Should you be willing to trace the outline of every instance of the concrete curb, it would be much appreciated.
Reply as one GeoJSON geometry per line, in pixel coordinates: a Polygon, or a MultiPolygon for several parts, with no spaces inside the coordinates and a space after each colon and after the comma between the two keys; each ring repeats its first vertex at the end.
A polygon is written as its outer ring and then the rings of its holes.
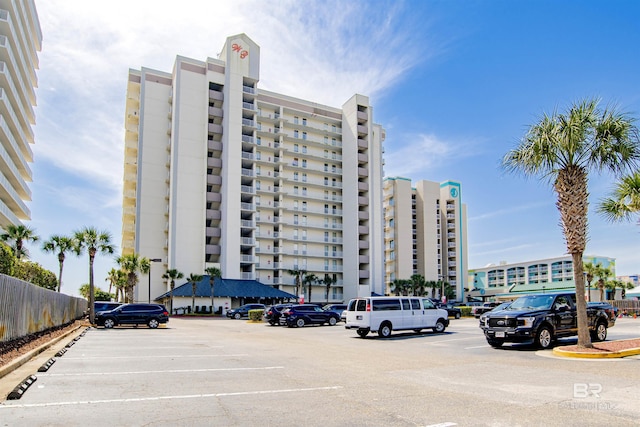
{"type": "Polygon", "coordinates": [[[599,359],[614,358],[622,358],[635,355],[640,355],[640,348],[625,349],[625,350],[606,352],[604,351],[596,353],[575,351],[571,351],[563,350],[560,348],[553,348],[553,354],[560,357],[577,358],[599,359]]]}
{"type": "Polygon", "coordinates": [[[1,368],[0,369],[0,378],[2,378],[8,374],[31,360],[31,359],[40,354],[58,342],[81,329],[87,327],[83,325],[80,325],[75,328],[60,336],[40,346],[17,358],[1,368]]]}

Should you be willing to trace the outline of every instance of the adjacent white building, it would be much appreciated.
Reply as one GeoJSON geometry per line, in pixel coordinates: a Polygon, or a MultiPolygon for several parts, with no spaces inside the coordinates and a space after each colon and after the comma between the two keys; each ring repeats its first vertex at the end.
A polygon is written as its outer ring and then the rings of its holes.
{"type": "Polygon", "coordinates": [[[386,292],[390,293],[390,285],[396,280],[408,280],[414,274],[422,275],[426,281],[447,282],[454,288],[456,300],[462,300],[467,283],[467,219],[466,205],[462,203],[460,182],[449,181],[440,183],[422,180],[413,185],[410,179],[399,177],[388,177],[383,180],[384,207],[385,275],[386,292]]]}
{"type": "MultiPolygon", "coordinates": [[[[203,61],[177,56],[172,73],[145,68],[129,71],[126,99],[122,252],[162,260],[151,267],[151,300],[168,290],[160,276],[168,269],[177,269],[187,276],[191,273],[203,274],[205,267],[216,266],[227,279],[254,279],[288,292],[302,294],[289,270],[304,270],[322,279],[327,275],[336,282],[330,289],[329,301],[346,301],[353,297],[384,291],[383,259],[382,158],[383,129],[373,122],[373,110],[366,96],[355,94],[338,108],[259,89],[260,47],[245,35],[239,34],[228,38],[218,58],[208,58],[203,61]]],[[[316,284],[312,289],[311,301],[325,301],[324,285],[316,284]]],[[[136,300],[145,301],[149,298],[147,286],[137,286],[136,300]]]]}
{"type": "Polygon", "coordinates": [[[36,95],[38,59],[37,53],[41,50],[42,35],[34,1],[26,0],[22,1],[0,0],[0,229],[12,224],[18,225],[31,219],[31,213],[26,203],[31,200],[31,191],[28,183],[32,181],[32,173],[30,165],[33,161],[33,154],[31,146],[35,142],[34,135],[36,95]]]}

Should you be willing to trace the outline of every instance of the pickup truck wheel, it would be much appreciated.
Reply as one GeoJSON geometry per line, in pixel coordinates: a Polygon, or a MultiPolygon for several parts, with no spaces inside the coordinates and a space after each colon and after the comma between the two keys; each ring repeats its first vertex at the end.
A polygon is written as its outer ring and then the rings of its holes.
{"type": "Polygon", "coordinates": [[[369,329],[358,329],[357,332],[358,335],[362,338],[366,337],[368,335],[369,331],[369,329]]]}
{"type": "Polygon", "coordinates": [[[380,326],[378,333],[380,337],[386,338],[390,336],[392,331],[392,327],[390,323],[386,322],[380,326]]]}
{"type": "Polygon", "coordinates": [[[335,326],[337,324],[337,320],[333,317],[331,317],[328,322],[330,326],[335,326]]]}
{"type": "Polygon", "coordinates": [[[504,343],[505,342],[501,340],[491,339],[487,339],[488,344],[492,347],[495,348],[500,348],[504,343]]]}
{"type": "Polygon", "coordinates": [[[159,322],[158,320],[154,318],[155,319],[150,319],[147,324],[149,328],[157,328],[159,326],[159,322]]]}
{"type": "Polygon", "coordinates": [[[446,327],[443,321],[441,319],[437,321],[435,327],[433,328],[434,332],[438,333],[442,333],[444,332],[446,327]]]}
{"type": "Polygon", "coordinates": [[[536,338],[536,343],[539,347],[543,349],[547,349],[551,346],[553,338],[550,328],[548,326],[544,326],[539,329],[536,338]]]}
{"type": "Polygon", "coordinates": [[[594,334],[593,332],[592,339],[595,341],[602,341],[606,340],[607,334],[607,327],[605,323],[603,322],[599,322],[596,327],[594,334]]]}

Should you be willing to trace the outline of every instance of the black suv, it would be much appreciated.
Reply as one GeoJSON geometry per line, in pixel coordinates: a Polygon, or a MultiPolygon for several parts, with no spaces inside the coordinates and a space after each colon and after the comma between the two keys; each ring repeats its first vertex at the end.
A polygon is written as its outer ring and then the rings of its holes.
{"type": "Polygon", "coordinates": [[[249,310],[266,310],[266,306],[263,304],[259,304],[255,303],[253,304],[246,304],[234,309],[227,311],[226,316],[230,318],[236,319],[240,319],[243,317],[249,317],[249,310]]]}
{"type": "Polygon", "coordinates": [[[314,304],[304,304],[302,305],[295,305],[287,309],[283,310],[281,320],[280,318],[281,324],[283,318],[288,327],[302,327],[308,324],[323,324],[327,323],[332,326],[334,326],[341,320],[339,315],[335,312],[331,311],[326,311],[314,304]]]}
{"type": "Polygon", "coordinates": [[[292,306],[294,304],[278,304],[268,308],[264,313],[265,318],[270,325],[278,325],[283,310],[292,306]]]}
{"type": "Polygon", "coordinates": [[[95,318],[97,325],[107,328],[113,328],[114,326],[128,324],[145,324],[152,328],[157,328],[159,324],[168,322],[168,313],[165,307],[159,304],[133,303],[131,304],[124,304],[110,311],[102,311],[97,313],[95,318]]]}

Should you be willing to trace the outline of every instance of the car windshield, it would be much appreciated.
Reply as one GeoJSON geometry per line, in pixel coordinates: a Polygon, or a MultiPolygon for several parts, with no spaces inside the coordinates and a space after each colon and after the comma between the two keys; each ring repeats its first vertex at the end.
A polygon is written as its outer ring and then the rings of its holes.
{"type": "Polygon", "coordinates": [[[550,309],[554,299],[554,295],[534,295],[528,296],[521,297],[517,299],[513,302],[509,308],[511,310],[532,309],[541,310],[550,309]]]}

